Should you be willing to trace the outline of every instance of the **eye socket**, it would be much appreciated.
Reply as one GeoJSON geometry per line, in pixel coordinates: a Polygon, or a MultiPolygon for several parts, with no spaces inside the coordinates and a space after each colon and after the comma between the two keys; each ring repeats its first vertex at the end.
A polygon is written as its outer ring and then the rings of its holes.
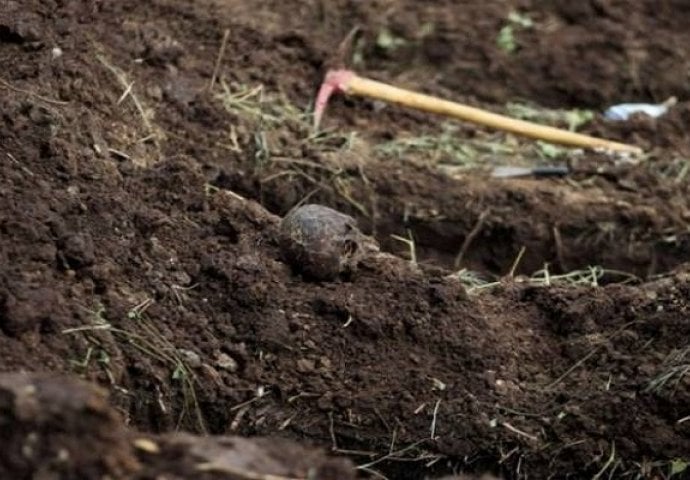
{"type": "Polygon", "coordinates": [[[344,241],[343,246],[343,254],[346,255],[351,255],[355,253],[358,249],[358,243],[353,240],[349,239],[344,241]]]}

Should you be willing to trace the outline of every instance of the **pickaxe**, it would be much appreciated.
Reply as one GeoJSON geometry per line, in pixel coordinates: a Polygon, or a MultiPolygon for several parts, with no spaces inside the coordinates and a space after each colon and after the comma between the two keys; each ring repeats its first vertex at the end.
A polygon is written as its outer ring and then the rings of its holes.
{"type": "MultiPolygon", "coordinates": [[[[326,74],[316,99],[314,113],[314,128],[318,129],[327,104],[332,94],[340,92],[351,95],[371,98],[478,124],[551,143],[576,147],[637,154],[642,153],[642,149],[636,146],[598,138],[570,131],[504,116],[477,108],[404,89],[357,75],[354,71],[344,68],[331,68],[326,74]]],[[[346,41],[352,40],[351,33],[346,41]]]]}

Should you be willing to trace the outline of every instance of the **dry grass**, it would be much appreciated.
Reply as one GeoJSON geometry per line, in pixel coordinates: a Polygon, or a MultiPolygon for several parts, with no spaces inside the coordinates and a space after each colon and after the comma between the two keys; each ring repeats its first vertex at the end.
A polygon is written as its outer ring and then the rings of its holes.
{"type": "Polygon", "coordinates": [[[147,167],[158,162],[162,159],[162,152],[161,145],[165,140],[166,136],[164,130],[155,123],[155,111],[144,103],[138,93],[138,87],[126,72],[114,64],[103,54],[98,54],[96,57],[106,70],[111,73],[119,88],[118,99],[115,104],[128,114],[137,117],[131,121],[122,122],[116,127],[122,131],[116,135],[121,145],[107,147],[109,152],[123,158],[130,160],[140,167],[147,167]],[[130,155],[127,150],[139,150],[142,145],[148,146],[145,155],[130,155]]]}
{"type": "Polygon", "coordinates": [[[666,390],[675,391],[685,378],[690,378],[690,346],[686,346],[671,353],[664,362],[662,366],[662,372],[650,381],[645,389],[647,393],[651,392],[659,394],[666,390]]]}
{"type": "Polygon", "coordinates": [[[681,184],[687,182],[690,171],[690,158],[680,156],[676,156],[669,159],[659,159],[662,161],[653,161],[645,163],[649,169],[650,173],[660,178],[668,180],[676,184],[681,184]]]}
{"type": "Polygon", "coordinates": [[[555,109],[550,109],[532,104],[524,103],[509,103],[506,105],[507,113],[511,116],[520,119],[558,127],[564,127],[571,131],[575,131],[590,122],[595,116],[594,112],[589,110],[575,109],[571,110],[555,109]]]}
{"type": "MultiPolygon", "coordinates": [[[[534,287],[549,287],[553,286],[566,287],[599,287],[605,277],[609,282],[624,283],[640,280],[635,275],[625,272],[603,268],[599,266],[593,266],[560,274],[553,274],[549,271],[548,265],[529,276],[516,276],[511,280],[516,283],[534,287]]],[[[501,285],[502,280],[492,281],[487,280],[480,274],[466,269],[462,269],[452,275],[463,283],[469,293],[477,293],[490,290],[501,285]]]]}
{"type": "Polygon", "coordinates": [[[501,132],[496,133],[478,132],[472,137],[463,136],[457,123],[445,123],[439,133],[419,136],[402,136],[374,147],[374,151],[380,158],[396,161],[403,159],[413,160],[435,166],[445,173],[451,176],[472,171],[482,171],[498,166],[528,166],[549,165],[580,154],[580,150],[568,149],[537,141],[523,139],[501,132]]]}
{"type": "Polygon", "coordinates": [[[0,77],[0,86],[12,91],[23,94],[49,104],[62,106],[64,105],[68,105],[69,102],[58,100],[44,96],[43,96],[32,91],[17,87],[13,85],[6,80],[0,77]]]}
{"type": "Polygon", "coordinates": [[[299,182],[312,189],[293,206],[300,205],[319,192],[328,192],[341,198],[363,215],[371,218],[374,213],[373,198],[364,167],[364,143],[360,142],[355,133],[329,130],[313,131],[311,112],[297,107],[284,94],[266,91],[263,85],[250,86],[227,82],[220,78],[218,90],[213,95],[238,121],[231,134],[233,150],[254,158],[254,170],[261,176],[261,185],[267,185],[279,179],[299,182]],[[369,191],[362,199],[361,190],[369,191]]]}
{"type": "Polygon", "coordinates": [[[159,129],[155,127],[153,120],[155,115],[153,110],[145,106],[135,92],[134,85],[134,81],[129,79],[128,75],[122,69],[112,64],[104,55],[98,55],[97,58],[106,69],[111,72],[123,90],[116,104],[120,104],[129,98],[139,114],[141,122],[145,130],[146,135],[139,139],[140,142],[144,138],[153,140],[155,144],[162,138],[162,134],[159,129]]]}
{"type": "MultiPolygon", "coordinates": [[[[197,378],[185,359],[179,354],[180,350],[158,330],[154,323],[149,320],[145,314],[147,308],[152,304],[152,300],[146,300],[129,311],[128,316],[128,328],[117,327],[107,321],[105,317],[105,310],[101,307],[91,311],[93,320],[91,324],[64,330],[62,334],[81,334],[105,356],[100,359],[107,367],[109,357],[107,349],[99,339],[98,332],[106,332],[112,334],[113,338],[122,345],[132,347],[169,370],[171,379],[179,383],[183,397],[183,405],[177,423],[178,429],[190,416],[200,432],[207,432],[206,426],[196,393],[197,378]]],[[[84,369],[88,366],[93,350],[89,349],[84,359],[75,364],[84,369]]]]}

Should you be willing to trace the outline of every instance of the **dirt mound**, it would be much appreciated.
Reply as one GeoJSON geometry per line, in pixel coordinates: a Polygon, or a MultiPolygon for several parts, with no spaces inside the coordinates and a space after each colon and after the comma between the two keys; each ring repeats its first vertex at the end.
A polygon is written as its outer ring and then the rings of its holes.
{"type": "Polygon", "coordinates": [[[0,156],[0,371],[42,371],[31,377],[8,373],[0,378],[0,419],[12,434],[0,462],[4,476],[47,478],[154,477],[189,478],[352,478],[356,475],[410,479],[489,471],[507,478],[662,477],[686,474],[690,444],[688,352],[688,260],[687,105],[687,9],[682,2],[564,2],[496,1],[457,6],[452,2],[263,2],[217,1],[90,2],[74,0],[10,2],[0,12],[0,156]],[[596,115],[585,131],[639,143],[651,151],[646,161],[630,165],[593,153],[556,152],[460,124],[450,131],[442,119],[340,97],[329,108],[326,132],[314,136],[302,114],[339,40],[357,24],[363,26],[352,61],[371,76],[504,110],[504,102],[523,99],[549,106],[601,107],[612,101],[677,96],[682,100],[666,117],[613,124],[596,115]],[[383,251],[367,250],[353,266],[319,283],[288,264],[281,239],[280,217],[301,204],[323,204],[345,212],[380,243],[383,251]],[[565,157],[576,171],[566,179],[501,181],[457,162],[471,147],[473,167],[498,155],[565,157]],[[109,397],[63,378],[77,376],[108,389],[109,397]],[[294,440],[323,449],[294,446],[294,440]]]}

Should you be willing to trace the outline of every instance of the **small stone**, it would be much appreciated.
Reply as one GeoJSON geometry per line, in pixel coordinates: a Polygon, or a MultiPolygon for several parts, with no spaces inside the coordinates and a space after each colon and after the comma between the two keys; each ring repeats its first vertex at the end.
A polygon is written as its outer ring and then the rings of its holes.
{"type": "Polygon", "coordinates": [[[322,367],[328,370],[331,369],[332,365],[332,364],[331,360],[327,357],[326,356],[322,356],[321,358],[320,356],[320,363],[322,367]]]}
{"type": "Polygon", "coordinates": [[[222,352],[217,354],[216,359],[216,366],[222,369],[226,370],[230,372],[236,372],[238,369],[238,365],[237,361],[230,356],[222,352]]]}
{"type": "Polygon", "coordinates": [[[204,378],[204,379],[212,381],[216,386],[221,386],[223,383],[220,375],[216,369],[210,365],[204,363],[201,367],[201,374],[204,378]]]}
{"type": "Polygon", "coordinates": [[[95,254],[94,243],[90,234],[76,234],[70,235],[63,239],[62,246],[64,255],[71,268],[76,269],[89,266],[94,263],[96,258],[95,254]]]}
{"type": "Polygon", "coordinates": [[[160,448],[158,444],[157,444],[151,440],[144,438],[139,438],[134,440],[133,445],[138,449],[151,454],[157,454],[160,452],[160,448]]]}
{"type": "Polygon", "coordinates": [[[198,354],[190,350],[178,349],[178,353],[182,359],[189,368],[199,368],[202,364],[201,358],[198,354]]]}
{"type": "Polygon", "coordinates": [[[170,280],[172,280],[174,284],[178,286],[183,287],[187,286],[191,284],[192,280],[189,274],[184,271],[175,271],[170,273],[170,280]]]}
{"type": "Polygon", "coordinates": [[[308,373],[313,372],[315,368],[315,364],[313,360],[305,359],[301,359],[297,361],[297,370],[301,373],[308,373]]]}
{"type": "Polygon", "coordinates": [[[60,448],[62,449],[59,449],[57,454],[56,456],[56,460],[61,463],[67,463],[70,459],[70,454],[68,450],[64,448],[60,448]]]}
{"type": "Polygon", "coordinates": [[[293,269],[312,279],[324,281],[333,280],[343,273],[354,270],[360,258],[367,253],[378,251],[378,245],[375,240],[361,233],[352,217],[321,205],[310,204],[297,208],[284,217],[280,226],[280,243],[284,260],[291,265],[293,269]]]}
{"type": "Polygon", "coordinates": [[[503,396],[505,396],[508,392],[508,388],[505,381],[499,379],[495,381],[495,389],[497,394],[503,396]]]}
{"type": "Polygon", "coordinates": [[[149,97],[155,101],[161,101],[163,98],[163,91],[160,87],[156,85],[152,85],[146,89],[146,93],[147,93],[149,97]]]}
{"type": "Polygon", "coordinates": [[[514,381],[508,380],[496,379],[495,384],[495,390],[497,395],[503,396],[507,396],[519,392],[520,388],[514,381]]]}

